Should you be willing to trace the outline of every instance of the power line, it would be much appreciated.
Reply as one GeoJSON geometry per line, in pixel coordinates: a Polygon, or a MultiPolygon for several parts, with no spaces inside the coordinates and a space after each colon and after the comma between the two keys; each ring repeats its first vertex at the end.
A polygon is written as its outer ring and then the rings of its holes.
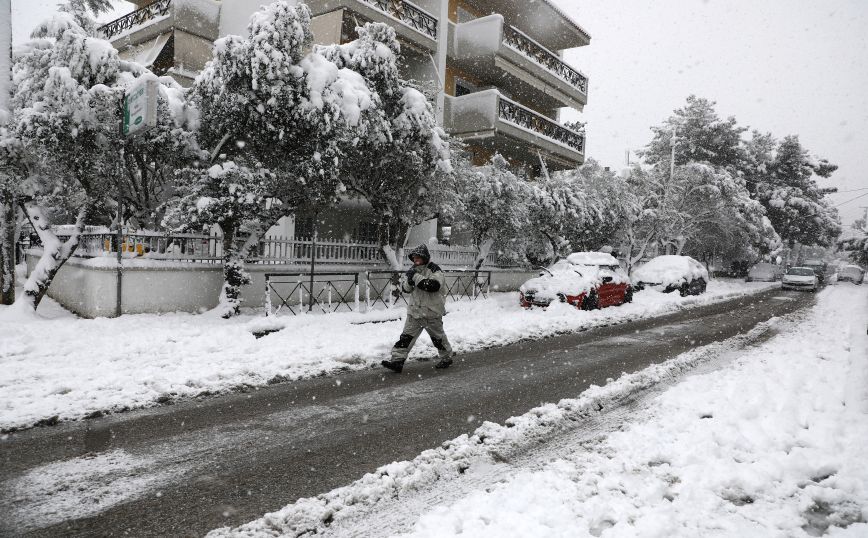
{"type": "Polygon", "coordinates": [[[868,196],[868,192],[864,194],[860,195],[838,204],[832,207],[838,207],[858,199],[868,196]]]}

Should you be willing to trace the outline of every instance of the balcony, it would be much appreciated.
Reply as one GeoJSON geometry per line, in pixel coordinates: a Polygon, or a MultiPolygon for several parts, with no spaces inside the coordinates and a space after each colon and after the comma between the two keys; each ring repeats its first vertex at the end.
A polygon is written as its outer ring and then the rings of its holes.
{"type": "Polygon", "coordinates": [[[566,63],[557,55],[517,28],[505,24],[503,16],[491,15],[454,26],[450,47],[450,55],[459,71],[472,73],[475,78],[493,86],[509,87],[516,96],[527,102],[538,103],[541,109],[553,109],[566,106],[581,110],[587,102],[588,80],[586,76],[566,63]]]}
{"type": "Polygon", "coordinates": [[[100,35],[111,42],[124,60],[134,61],[151,69],[158,74],[171,74],[183,85],[188,85],[212,56],[213,41],[219,37],[219,19],[221,3],[214,0],[199,0],[195,2],[168,0],[157,0],[142,6],[129,14],[108,23],[98,29],[100,35]]]}
{"type": "MultiPolygon", "coordinates": [[[[358,24],[368,21],[385,23],[395,28],[397,34],[405,42],[427,51],[437,51],[438,19],[431,14],[407,0],[305,0],[315,18],[339,11],[349,12],[340,18],[350,23],[350,31],[358,24]]],[[[337,42],[333,37],[328,41],[337,42]]]]}
{"type": "Polygon", "coordinates": [[[499,152],[508,158],[530,163],[537,162],[539,156],[545,157],[549,169],[553,170],[577,167],[584,162],[585,134],[570,129],[548,118],[505,97],[495,88],[455,98],[448,97],[446,102],[445,127],[449,133],[493,152],[499,152]]]}

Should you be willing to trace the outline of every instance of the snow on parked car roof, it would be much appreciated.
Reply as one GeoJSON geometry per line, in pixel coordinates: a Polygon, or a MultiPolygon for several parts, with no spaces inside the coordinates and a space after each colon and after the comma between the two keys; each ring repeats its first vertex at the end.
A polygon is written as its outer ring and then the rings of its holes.
{"type": "Polygon", "coordinates": [[[619,265],[618,261],[615,257],[608,253],[598,252],[575,252],[567,256],[566,260],[573,264],[578,265],[619,265]]]}
{"type": "Polygon", "coordinates": [[[633,272],[633,281],[656,284],[668,285],[679,285],[684,282],[690,281],[700,278],[708,281],[708,273],[704,266],[689,256],[671,255],[664,255],[654,258],[633,272]]]}

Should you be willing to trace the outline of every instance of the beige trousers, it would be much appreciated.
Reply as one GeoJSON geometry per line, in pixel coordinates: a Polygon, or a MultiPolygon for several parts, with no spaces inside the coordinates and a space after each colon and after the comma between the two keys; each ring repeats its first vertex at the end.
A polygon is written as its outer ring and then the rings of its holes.
{"type": "Polygon", "coordinates": [[[452,349],[443,328],[443,317],[417,318],[408,315],[402,333],[392,349],[391,356],[394,361],[404,361],[407,357],[415,344],[423,329],[427,332],[433,344],[438,351],[439,358],[443,359],[451,357],[452,353],[452,349]]]}

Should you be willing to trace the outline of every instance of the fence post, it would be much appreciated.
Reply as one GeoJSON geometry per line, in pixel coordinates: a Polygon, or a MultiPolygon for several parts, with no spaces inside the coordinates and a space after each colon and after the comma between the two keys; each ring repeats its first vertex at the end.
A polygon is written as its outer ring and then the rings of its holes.
{"type": "Polygon", "coordinates": [[[300,312],[303,311],[303,281],[299,278],[298,282],[299,296],[299,306],[300,312]]]}
{"type": "Polygon", "coordinates": [[[359,284],[358,280],[359,274],[355,272],[355,280],[354,285],[355,289],[354,296],[354,311],[358,314],[360,306],[359,303],[359,284]]]}
{"type": "Polygon", "coordinates": [[[396,292],[397,288],[393,281],[393,276],[390,272],[389,277],[389,304],[388,308],[393,309],[396,296],[396,292]]]}
{"type": "Polygon", "coordinates": [[[269,274],[265,273],[265,315],[268,316],[271,314],[272,307],[270,289],[270,279],[269,274]]]}
{"type": "Polygon", "coordinates": [[[490,296],[491,290],[491,280],[492,272],[488,270],[487,275],[487,284],[486,289],[487,287],[486,294],[490,296]]]}
{"type": "Polygon", "coordinates": [[[369,312],[371,310],[370,295],[370,280],[369,271],[365,271],[365,292],[366,308],[366,312],[369,312]]]}

